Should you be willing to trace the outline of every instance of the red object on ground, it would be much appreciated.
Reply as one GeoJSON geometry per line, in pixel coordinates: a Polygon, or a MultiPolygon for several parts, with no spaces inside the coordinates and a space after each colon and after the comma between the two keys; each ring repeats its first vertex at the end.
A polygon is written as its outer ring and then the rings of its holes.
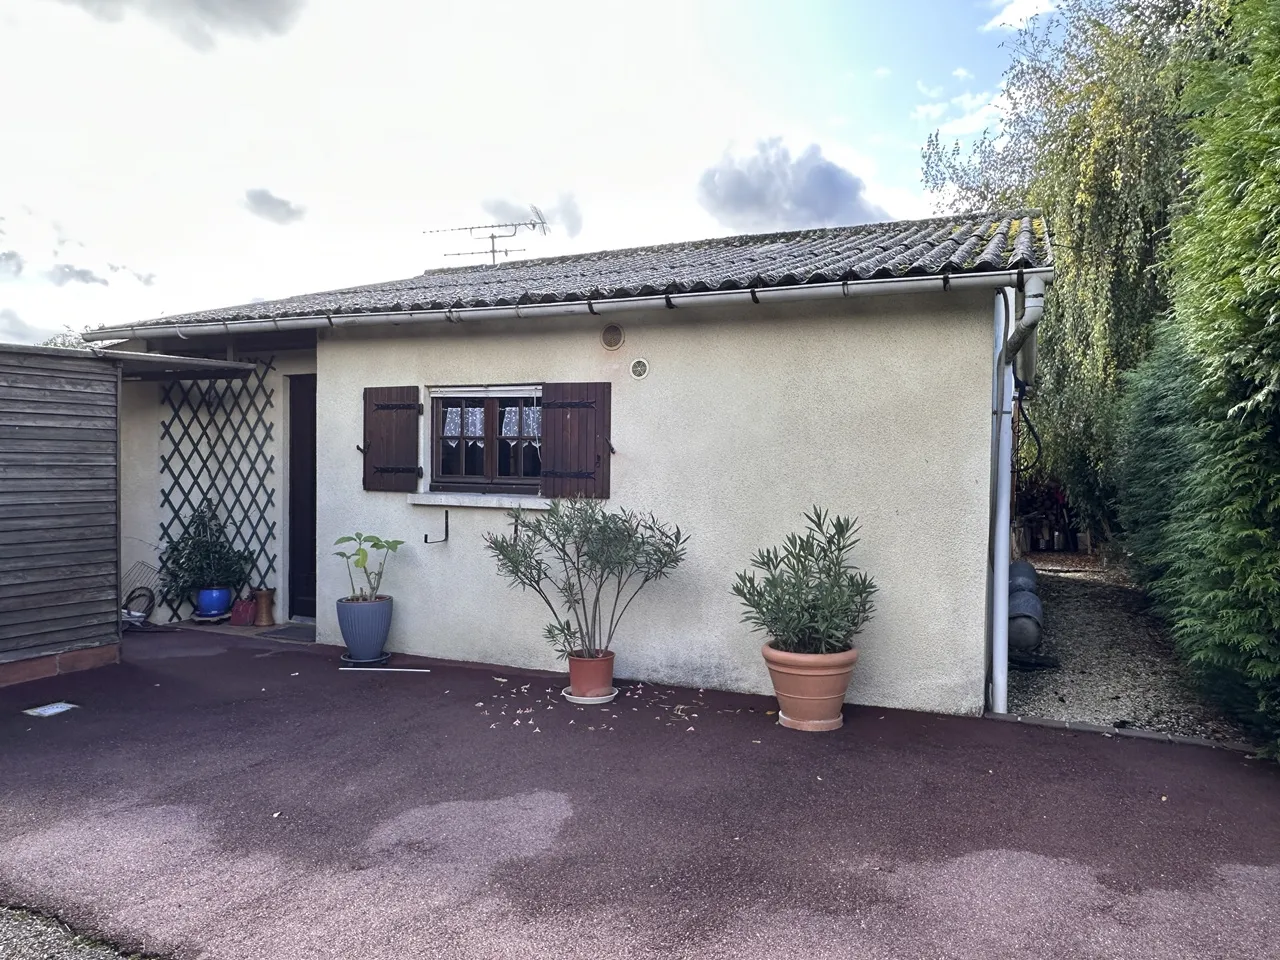
{"type": "Polygon", "coordinates": [[[252,599],[243,599],[235,601],[232,605],[230,617],[230,624],[236,626],[248,626],[253,624],[256,616],[256,602],[252,599]]]}

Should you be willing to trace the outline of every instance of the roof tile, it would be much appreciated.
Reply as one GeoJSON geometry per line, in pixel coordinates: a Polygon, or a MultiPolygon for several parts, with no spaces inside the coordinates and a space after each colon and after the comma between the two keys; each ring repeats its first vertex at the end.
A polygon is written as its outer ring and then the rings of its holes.
{"type": "Polygon", "coordinates": [[[843,281],[922,276],[1050,266],[1051,258],[1045,223],[1037,210],[973,216],[945,217],[761,235],[749,235],[486,265],[431,270],[406,279],[161,318],[143,324],[200,324],[297,317],[547,303],[843,281]]]}

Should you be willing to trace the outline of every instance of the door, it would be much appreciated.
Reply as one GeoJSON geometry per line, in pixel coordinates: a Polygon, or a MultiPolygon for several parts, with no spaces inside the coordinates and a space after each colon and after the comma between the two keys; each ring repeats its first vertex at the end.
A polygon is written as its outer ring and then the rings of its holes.
{"type": "Polygon", "coordinates": [[[289,613],[292,618],[300,617],[315,618],[316,609],[316,374],[288,376],[290,430],[289,453],[289,613]]]}

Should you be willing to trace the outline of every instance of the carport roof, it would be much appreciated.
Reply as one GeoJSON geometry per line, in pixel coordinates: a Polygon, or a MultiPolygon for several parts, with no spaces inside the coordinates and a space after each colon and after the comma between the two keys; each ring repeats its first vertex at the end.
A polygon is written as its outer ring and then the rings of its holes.
{"type": "Polygon", "coordinates": [[[255,370],[255,364],[251,363],[94,348],[72,348],[7,344],[0,344],[0,351],[31,356],[33,366],[39,366],[39,358],[44,357],[109,361],[119,364],[123,378],[129,380],[220,379],[244,379],[255,370]]]}

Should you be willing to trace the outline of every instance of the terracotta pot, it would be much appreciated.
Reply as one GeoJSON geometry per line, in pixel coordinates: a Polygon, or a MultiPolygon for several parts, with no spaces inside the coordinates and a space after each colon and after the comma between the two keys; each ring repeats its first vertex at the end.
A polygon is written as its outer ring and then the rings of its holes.
{"type": "Polygon", "coordinates": [[[858,655],[857,649],[831,654],[801,654],[776,650],[771,644],[764,644],[762,652],[771,676],[779,706],[779,719],[782,726],[805,731],[827,731],[839,728],[843,724],[842,705],[858,655]]]}
{"type": "Polygon", "coordinates": [[[260,588],[253,591],[254,599],[256,607],[255,611],[256,615],[254,621],[255,626],[265,627],[274,626],[275,622],[273,614],[275,588],[260,588]]]}
{"type": "Polygon", "coordinates": [[[610,651],[599,657],[586,657],[572,656],[568,657],[569,665],[570,693],[577,697],[600,697],[608,695],[613,688],[613,675],[614,653],[610,651]]]}

